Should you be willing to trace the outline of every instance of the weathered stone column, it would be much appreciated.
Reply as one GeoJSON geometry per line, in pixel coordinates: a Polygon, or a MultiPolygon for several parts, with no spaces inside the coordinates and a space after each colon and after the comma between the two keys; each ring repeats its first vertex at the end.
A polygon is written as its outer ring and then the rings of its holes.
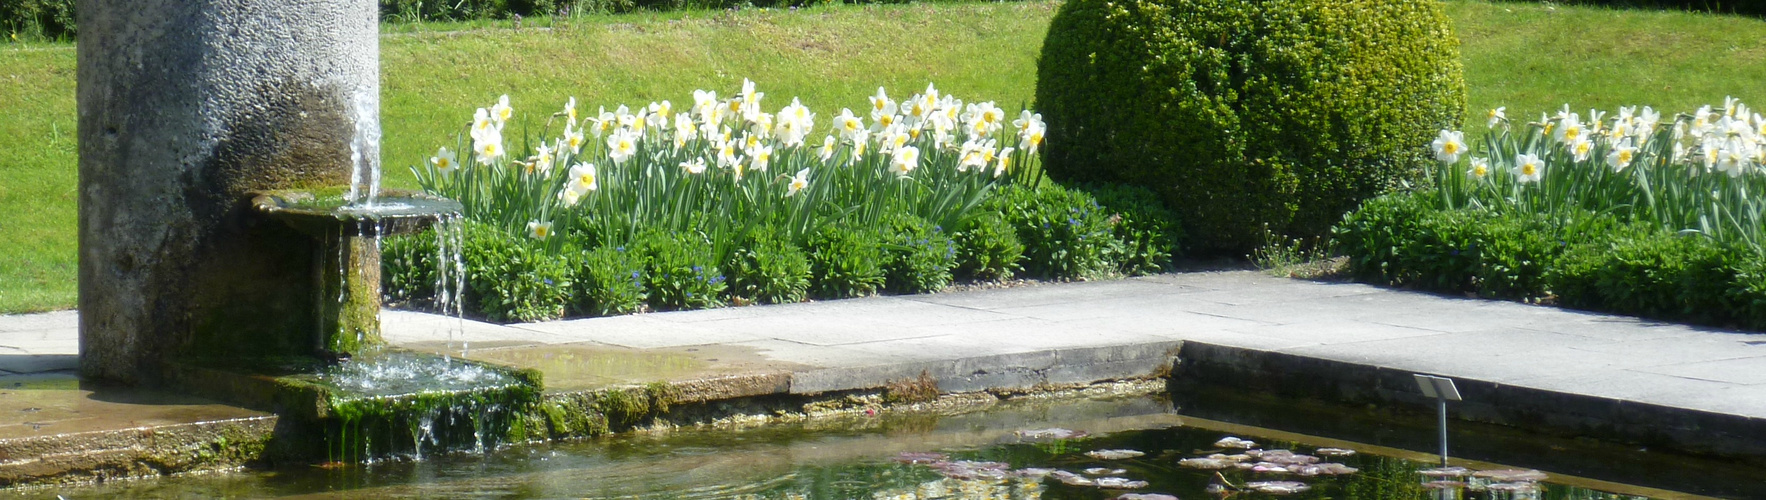
{"type": "MultiPolygon", "coordinates": [[[[375,0],[79,0],[78,93],[80,147],[80,253],[79,286],[81,375],[126,383],[156,383],[169,362],[228,363],[250,358],[311,354],[314,304],[312,239],[250,213],[248,193],[265,190],[347,186],[352,172],[352,143],[359,123],[378,130],[378,14],[375,0]]],[[[377,163],[377,145],[361,145],[358,156],[377,163]]]]}

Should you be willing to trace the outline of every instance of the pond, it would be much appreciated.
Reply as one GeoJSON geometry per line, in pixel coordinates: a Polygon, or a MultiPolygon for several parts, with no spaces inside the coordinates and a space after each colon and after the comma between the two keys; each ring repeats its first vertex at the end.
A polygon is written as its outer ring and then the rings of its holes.
{"type": "MultiPolygon", "coordinates": [[[[1546,479],[1509,493],[1474,486],[1500,481],[1469,477],[1453,479],[1475,488],[1429,489],[1425,472],[1438,466],[1417,452],[1246,426],[1185,415],[1162,395],[1102,399],[1008,402],[983,411],[952,415],[892,412],[742,428],[730,425],[622,435],[583,441],[507,447],[482,454],[464,453],[414,460],[390,459],[364,465],[290,468],[10,493],[27,497],[217,498],[222,497],[378,498],[480,498],[981,499],[1034,499],[1180,498],[1409,499],[1460,498],[1624,499],[1705,497],[1545,472],[1546,479]],[[1184,459],[1249,453],[1261,456],[1217,470],[1186,466],[1184,459]],[[1263,472],[1273,465],[1289,464],[1284,472],[1263,472]]],[[[1476,470],[1519,469],[1492,463],[1455,460],[1454,465],[1476,470]]]]}

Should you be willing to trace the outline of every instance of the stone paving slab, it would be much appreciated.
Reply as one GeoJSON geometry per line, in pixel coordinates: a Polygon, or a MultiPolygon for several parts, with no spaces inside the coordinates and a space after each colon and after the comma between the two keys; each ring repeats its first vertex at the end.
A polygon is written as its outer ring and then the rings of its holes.
{"type": "MultiPolygon", "coordinates": [[[[713,377],[763,377],[764,385],[801,393],[872,387],[927,374],[945,390],[1010,387],[1154,373],[1166,369],[1177,352],[1233,352],[1240,360],[1279,359],[1259,366],[1270,369],[1298,362],[1363,369],[1395,377],[1424,371],[1488,388],[1487,396],[1508,405],[1526,398],[1597,399],[1612,408],[1666,408],[1719,422],[1726,418],[1766,427],[1766,336],[1716,330],[1516,303],[1401,291],[1359,284],[1280,279],[1248,271],[1171,274],[1120,280],[1020,287],[508,325],[495,325],[392,310],[382,316],[386,337],[396,344],[435,351],[476,346],[472,356],[542,369],[561,388],[713,377]]],[[[0,369],[14,374],[68,369],[77,347],[74,312],[0,317],[0,369]],[[39,365],[39,356],[60,356],[60,364],[39,365]]],[[[1766,429],[1756,437],[1766,450],[1766,429]]]]}

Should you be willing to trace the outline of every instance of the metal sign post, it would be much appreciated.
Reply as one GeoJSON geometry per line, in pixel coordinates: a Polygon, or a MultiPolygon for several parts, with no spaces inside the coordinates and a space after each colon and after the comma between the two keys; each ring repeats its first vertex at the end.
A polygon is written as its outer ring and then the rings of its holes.
{"type": "Polygon", "coordinates": [[[1422,374],[1414,374],[1415,379],[1422,393],[1427,397],[1431,397],[1437,399],[1439,421],[1441,466],[1446,467],[1448,463],[1447,401],[1463,401],[1452,379],[1422,374]]]}

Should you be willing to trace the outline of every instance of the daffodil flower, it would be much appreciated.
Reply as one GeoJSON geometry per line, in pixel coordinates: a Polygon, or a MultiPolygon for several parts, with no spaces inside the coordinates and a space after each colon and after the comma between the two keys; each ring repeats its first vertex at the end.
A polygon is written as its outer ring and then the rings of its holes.
{"type": "Polygon", "coordinates": [[[617,164],[622,164],[636,154],[639,134],[630,130],[618,130],[608,137],[609,157],[617,164]]]}
{"type": "Polygon", "coordinates": [[[590,130],[596,138],[600,138],[614,130],[618,124],[618,119],[616,114],[606,111],[604,107],[601,107],[596,117],[589,120],[594,123],[590,130]]]}
{"type": "Polygon", "coordinates": [[[804,168],[799,171],[791,180],[788,186],[788,190],[786,196],[792,196],[804,189],[808,187],[808,180],[809,168],[804,168]]]}
{"type": "Polygon", "coordinates": [[[561,191],[558,196],[563,206],[568,208],[576,206],[580,201],[583,193],[576,190],[567,188],[561,191]]]}
{"type": "Polygon", "coordinates": [[[1585,137],[1579,137],[1569,146],[1575,161],[1579,162],[1588,160],[1593,148],[1593,142],[1585,137]]]}
{"type": "Polygon", "coordinates": [[[551,170],[554,160],[553,150],[542,143],[537,146],[535,155],[532,161],[533,169],[542,175],[548,174],[551,170]]]}
{"type": "Polygon", "coordinates": [[[494,105],[490,110],[491,117],[500,129],[513,116],[513,109],[509,103],[509,96],[505,94],[500,97],[498,103],[494,105]]]}
{"type": "Polygon", "coordinates": [[[1516,176],[1517,182],[1524,183],[1538,182],[1542,177],[1544,165],[1540,158],[1536,155],[1523,153],[1517,155],[1512,173],[1516,176]]]}
{"type": "Polygon", "coordinates": [[[506,153],[503,148],[501,134],[494,127],[474,137],[474,151],[478,162],[489,166],[503,157],[506,153]]]}
{"type": "Polygon", "coordinates": [[[1002,150],[997,154],[995,166],[993,174],[996,178],[1009,171],[1014,152],[1014,148],[1008,147],[1002,150]]]}
{"type": "Polygon", "coordinates": [[[1505,111],[1506,107],[1499,107],[1491,110],[1487,114],[1487,128],[1494,128],[1499,122],[1506,121],[1505,111]]]}
{"type": "Polygon", "coordinates": [[[586,140],[582,130],[567,122],[565,129],[563,140],[565,149],[568,149],[573,155],[580,154],[582,146],[586,140]]]}
{"type": "Polygon", "coordinates": [[[703,158],[694,158],[694,159],[680,163],[680,167],[689,174],[701,174],[706,170],[707,164],[703,158]]]}
{"type": "Polygon", "coordinates": [[[823,144],[820,149],[819,158],[824,162],[829,161],[834,155],[838,145],[838,141],[831,135],[825,137],[823,144]]]}
{"type": "Polygon", "coordinates": [[[564,109],[564,113],[568,119],[568,124],[575,124],[578,119],[578,115],[576,105],[576,99],[573,97],[569,97],[564,109]]]}
{"type": "Polygon", "coordinates": [[[595,164],[585,163],[578,163],[570,169],[570,183],[567,189],[577,191],[580,193],[585,192],[594,191],[598,189],[598,185],[597,170],[595,164]]]}
{"type": "Polygon", "coordinates": [[[458,168],[457,156],[445,147],[440,147],[435,155],[428,160],[437,173],[445,175],[449,175],[455,172],[458,168]]]}
{"type": "Polygon", "coordinates": [[[763,172],[767,171],[770,164],[770,160],[774,150],[771,146],[763,144],[759,144],[745,151],[751,160],[751,168],[756,171],[763,172]]]}
{"type": "Polygon", "coordinates": [[[529,236],[535,239],[544,239],[550,236],[552,232],[552,223],[535,220],[528,222],[527,227],[529,232],[529,236]]]}
{"type": "Polygon", "coordinates": [[[842,137],[849,140],[853,138],[856,133],[865,130],[863,120],[852,114],[850,109],[843,108],[840,115],[834,119],[834,123],[836,128],[842,137]]]}
{"type": "Polygon", "coordinates": [[[1606,160],[1609,166],[1616,171],[1621,171],[1628,167],[1633,160],[1636,154],[1637,148],[1632,146],[1627,142],[1614,147],[1608,155],[1606,160]]]}
{"type": "Polygon", "coordinates": [[[1463,132],[1457,131],[1441,130],[1438,136],[1431,145],[1437,160],[1445,164],[1452,164],[1457,162],[1460,155],[1464,154],[1467,149],[1463,141],[1463,132]]]}
{"type": "Polygon", "coordinates": [[[901,176],[907,176],[918,167],[920,152],[918,148],[913,146],[903,146],[895,149],[891,158],[890,169],[901,176]]]}
{"type": "Polygon", "coordinates": [[[1488,158],[1478,157],[1474,157],[1470,159],[1471,167],[1467,174],[1477,179],[1483,180],[1487,178],[1490,172],[1490,166],[1488,158]]]}

